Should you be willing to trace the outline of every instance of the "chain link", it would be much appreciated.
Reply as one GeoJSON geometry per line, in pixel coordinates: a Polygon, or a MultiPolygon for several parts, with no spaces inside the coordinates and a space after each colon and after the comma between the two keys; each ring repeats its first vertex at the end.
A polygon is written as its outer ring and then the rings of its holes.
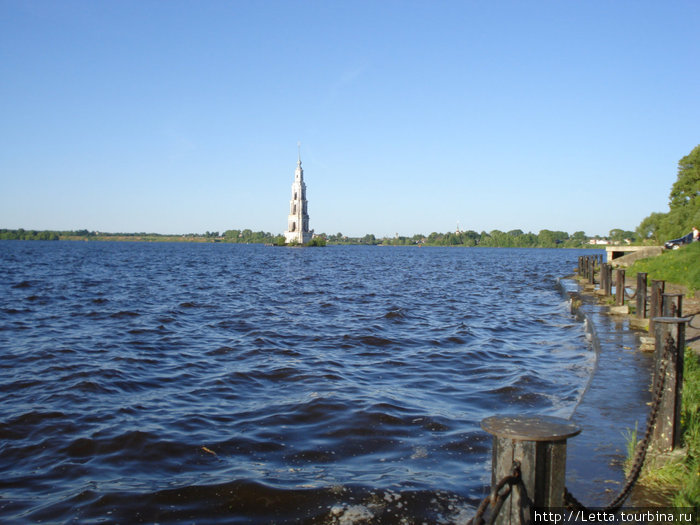
{"type": "Polygon", "coordinates": [[[489,519],[488,524],[492,525],[496,519],[505,501],[512,491],[513,485],[520,485],[523,490],[524,488],[521,477],[520,462],[514,459],[510,474],[501,479],[488,496],[482,500],[474,517],[472,517],[466,525],[484,525],[485,521],[484,516],[490,504],[493,508],[489,519]]]}
{"type": "MultiPolygon", "coordinates": [[[[620,508],[638,479],[641,472],[651,439],[663,395],[666,371],[675,343],[669,331],[666,338],[659,371],[656,377],[651,407],[646,430],[643,438],[637,445],[632,467],[624,485],[617,495],[603,510],[607,512],[616,512],[620,508]]],[[[587,508],[582,504],[565,488],[564,499],[565,505],[570,509],[576,511],[580,510],[588,512],[587,508]]]]}

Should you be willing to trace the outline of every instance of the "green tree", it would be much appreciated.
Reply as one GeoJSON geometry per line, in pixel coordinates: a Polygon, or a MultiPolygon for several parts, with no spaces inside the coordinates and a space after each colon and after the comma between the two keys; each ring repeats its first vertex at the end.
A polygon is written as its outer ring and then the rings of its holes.
{"type": "Polygon", "coordinates": [[[677,179],[673,185],[669,197],[669,213],[662,228],[662,232],[671,237],[679,237],[689,232],[693,226],[700,226],[700,145],[698,145],[691,152],[679,161],[677,179]]]}
{"type": "Polygon", "coordinates": [[[362,243],[365,244],[373,245],[377,243],[374,234],[366,234],[362,239],[362,243]]]}
{"type": "Polygon", "coordinates": [[[569,237],[569,239],[562,244],[563,247],[570,248],[579,248],[583,246],[587,243],[588,239],[583,231],[577,231],[569,237]]]}
{"type": "Polygon", "coordinates": [[[224,239],[228,242],[235,242],[233,243],[239,242],[240,232],[240,230],[234,229],[232,230],[226,230],[223,234],[224,239]]]}
{"type": "Polygon", "coordinates": [[[636,230],[637,238],[643,241],[648,239],[652,241],[656,244],[661,244],[660,232],[664,220],[667,214],[657,212],[653,212],[640,223],[636,230]]]}
{"type": "Polygon", "coordinates": [[[700,145],[698,145],[686,156],[681,159],[678,164],[678,173],[676,182],[673,184],[669,198],[669,206],[671,210],[691,206],[696,206],[700,205],[700,145]]]}
{"type": "Polygon", "coordinates": [[[313,247],[321,247],[326,246],[326,239],[321,237],[316,236],[318,237],[313,237],[306,245],[306,246],[313,247]]]}
{"type": "Polygon", "coordinates": [[[555,247],[559,244],[569,239],[568,233],[560,231],[551,231],[546,229],[540,231],[538,235],[538,245],[541,247],[555,247]]]}
{"type": "Polygon", "coordinates": [[[700,226],[700,144],[687,155],[680,159],[678,163],[677,179],[672,186],[669,196],[669,211],[665,213],[653,213],[644,219],[637,229],[640,239],[653,239],[657,244],[671,239],[679,237],[689,232],[693,226],[700,226]]]}
{"type": "Polygon", "coordinates": [[[624,243],[627,239],[634,240],[636,236],[635,232],[627,231],[620,229],[612,229],[609,233],[609,237],[613,242],[618,243],[624,243]]]}

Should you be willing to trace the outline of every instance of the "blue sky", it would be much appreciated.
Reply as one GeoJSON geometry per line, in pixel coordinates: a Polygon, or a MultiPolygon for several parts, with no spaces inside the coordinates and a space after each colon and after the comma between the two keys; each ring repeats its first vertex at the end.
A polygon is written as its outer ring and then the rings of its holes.
{"type": "Polygon", "coordinates": [[[538,231],[545,228],[605,236],[611,228],[633,229],[652,211],[665,211],[679,160],[700,142],[700,3],[696,1],[315,1],[0,1],[0,228],[83,229],[116,232],[198,233],[247,228],[281,234],[285,227],[299,140],[313,228],[318,232],[385,236],[449,231],[453,229],[538,231]]]}

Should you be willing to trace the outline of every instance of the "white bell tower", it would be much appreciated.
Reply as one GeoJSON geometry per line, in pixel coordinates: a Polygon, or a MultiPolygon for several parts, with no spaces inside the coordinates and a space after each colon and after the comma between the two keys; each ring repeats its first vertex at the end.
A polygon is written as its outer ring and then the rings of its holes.
{"type": "Polygon", "coordinates": [[[310,241],[313,235],[313,230],[309,231],[309,217],[307,207],[306,190],[306,186],[303,179],[303,170],[301,165],[300,152],[300,144],[298,144],[298,160],[294,180],[292,184],[292,197],[290,203],[290,208],[288,218],[288,229],[284,233],[286,243],[295,243],[304,244],[310,241]]]}

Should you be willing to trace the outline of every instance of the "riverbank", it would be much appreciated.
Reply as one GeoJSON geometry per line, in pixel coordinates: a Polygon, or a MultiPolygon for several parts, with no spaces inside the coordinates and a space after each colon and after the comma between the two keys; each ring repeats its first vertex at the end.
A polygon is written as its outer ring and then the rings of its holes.
{"type": "Polygon", "coordinates": [[[567,489],[588,507],[604,507],[610,502],[626,480],[623,467],[626,457],[627,435],[637,427],[643,427],[648,413],[648,404],[651,398],[649,390],[649,378],[652,372],[653,358],[651,354],[639,352],[639,332],[620,319],[607,315],[607,309],[591,294],[580,293],[582,287],[576,279],[564,279],[564,292],[573,292],[572,313],[585,325],[588,338],[595,354],[595,366],[585,390],[570,419],[583,430],[580,434],[567,442],[567,489]]]}
{"type": "MultiPolygon", "coordinates": [[[[670,454],[647,458],[644,470],[629,500],[636,506],[694,506],[700,504],[700,483],[698,479],[700,472],[700,417],[698,413],[700,405],[700,367],[698,360],[700,353],[700,324],[696,321],[700,312],[700,293],[691,291],[685,286],[667,282],[665,286],[665,292],[683,294],[682,316],[691,318],[686,327],[686,361],[683,391],[683,447],[670,454]]],[[[584,297],[590,302],[597,303],[601,309],[607,311],[607,316],[622,326],[626,326],[638,332],[639,344],[635,350],[640,356],[649,355],[654,347],[649,345],[650,335],[647,330],[645,322],[640,322],[637,318],[611,305],[610,297],[602,296],[590,285],[583,278],[579,278],[579,285],[584,297]]],[[[633,444],[643,431],[645,424],[640,424],[639,429],[628,433],[629,448],[628,461],[633,452],[633,444]]],[[[625,285],[628,297],[636,294],[636,274],[626,276],[625,285]]]]}

